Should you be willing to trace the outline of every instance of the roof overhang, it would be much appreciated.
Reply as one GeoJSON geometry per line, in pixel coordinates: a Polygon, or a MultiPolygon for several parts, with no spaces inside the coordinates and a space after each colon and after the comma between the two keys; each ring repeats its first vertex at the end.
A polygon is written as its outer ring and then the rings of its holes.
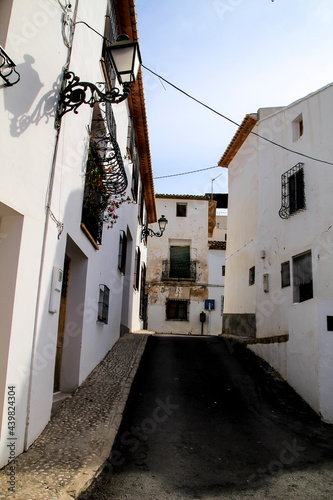
{"type": "MultiPolygon", "coordinates": [[[[157,221],[157,214],[155,200],[155,195],[149,141],[147,118],[146,113],[142,74],[140,70],[135,84],[132,86],[128,101],[130,112],[134,123],[135,131],[136,146],[138,150],[140,161],[140,168],[141,178],[144,186],[145,200],[150,224],[157,221]]],[[[135,4],[134,0],[114,0],[114,4],[116,9],[120,31],[127,34],[132,41],[139,42],[136,18],[135,4]]]]}
{"type": "Polygon", "coordinates": [[[228,168],[229,165],[245,141],[248,136],[251,132],[258,120],[257,114],[253,113],[254,114],[247,114],[238,129],[223,155],[218,163],[219,166],[228,168]]]}

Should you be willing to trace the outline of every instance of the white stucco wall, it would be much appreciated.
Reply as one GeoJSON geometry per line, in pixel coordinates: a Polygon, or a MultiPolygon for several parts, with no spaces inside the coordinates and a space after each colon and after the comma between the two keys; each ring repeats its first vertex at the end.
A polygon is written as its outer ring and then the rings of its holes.
{"type": "Polygon", "coordinates": [[[206,311],[208,319],[210,316],[210,324],[207,325],[207,331],[212,335],[219,335],[222,331],[222,299],[224,304],[224,284],[225,278],[222,274],[222,266],[225,266],[225,250],[208,249],[209,276],[208,281],[209,284],[208,289],[208,299],[215,299],[215,310],[210,312],[206,311]]]}
{"type": "MultiPolygon", "coordinates": [[[[257,338],[289,334],[289,342],[282,344],[256,345],[250,348],[268,361],[325,420],[333,422],[333,414],[330,395],[332,387],[333,336],[327,330],[327,317],[333,314],[333,290],[332,199],[333,171],[329,165],[292,153],[259,139],[257,151],[254,157],[254,168],[258,170],[257,209],[254,216],[250,211],[250,219],[244,205],[252,204],[253,192],[247,188],[249,163],[237,154],[234,161],[240,163],[241,176],[229,175],[229,196],[227,264],[226,269],[226,311],[235,312],[256,313],[257,338]],[[304,163],[306,209],[282,220],[278,215],[281,204],[281,175],[299,162],[304,163]],[[293,302],[292,257],[310,250],[312,251],[313,298],[299,304],[293,302]],[[256,268],[255,295],[249,298],[249,288],[241,285],[247,280],[248,274],[245,263],[244,252],[248,245],[241,235],[248,230],[249,223],[254,231],[252,258],[256,268]],[[281,262],[290,261],[291,275],[291,285],[281,289],[281,262]],[[263,276],[266,272],[269,276],[269,291],[265,292],[263,286],[263,276]],[[238,201],[243,197],[243,208],[238,207],[238,201]]],[[[254,131],[286,147],[313,157],[331,161],[333,150],[331,135],[333,128],[333,119],[329,111],[333,100],[333,86],[331,85],[299,101],[260,120],[254,131]],[[293,122],[302,114],[304,127],[302,135],[296,141],[293,132],[293,122]]],[[[242,146],[245,150],[253,139],[248,138],[242,146]]]]}
{"type": "MultiPolygon", "coordinates": [[[[3,366],[0,376],[0,397],[3,402],[6,384],[15,385],[17,402],[17,453],[23,452],[25,437],[29,446],[48,423],[52,406],[55,357],[59,317],[60,293],[56,313],[48,312],[53,268],[63,269],[65,252],[72,258],[68,292],[61,386],[62,390],[73,391],[102,359],[119,337],[124,302],[128,301],[125,318],[126,325],[131,331],[142,328],[142,322],[139,318],[139,292],[133,293],[133,268],[136,245],[141,248],[141,263],[146,261],[146,246],[141,242],[137,203],[125,204],[118,210],[119,217],[112,230],[104,228],[102,244],[97,251],[80,228],[85,173],[92,111],[89,106],[80,106],[78,114],[68,113],[62,118],[57,149],[52,194],[51,209],[56,219],[65,225],[59,239],[57,226],[50,218],[47,223],[43,264],[41,272],[42,249],[45,226],[45,208],[52,163],[58,134],[54,126],[55,109],[59,90],[56,83],[67,60],[68,50],[62,39],[61,9],[46,0],[15,0],[8,27],[6,50],[17,66],[22,78],[17,85],[1,90],[0,109],[0,148],[2,152],[0,175],[0,254],[3,269],[8,268],[11,263],[15,276],[7,274],[11,280],[6,330],[0,341],[3,366]],[[119,230],[130,231],[133,240],[132,251],[127,257],[132,266],[131,272],[126,278],[118,270],[119,230]],[[108,325],[96,322],[100,283],[110,288],[110,297],[108,325]],[[53,111],[49,117],[45,113],[44,98],[53,111]],[[125,279],[128,281],[127,294],[123,293],[125,279]],[[39,302],[36,316],[36,302],[39,295],[39,302]]],[[[69,69],[85,80],[95,83],[104,80],[100,64],[102,49],[102,39],[83,25],[76,25],[69,69]]],[[[88,21],[97,31],[103,33],[108,0],[93,4],[87,0],[79,0],[78,18],[88,21]]],[[[113,106],[117,125],[117,139],[124,158],[126,152],[129,110],[126,102],[113,106]]],[[[0,467],[7,462],[7,421],[2,419],[0,450],[0,467]]],[[[127,194],[131,196],[132,163],[124,162],[129,183],[127,194]]],[[[0,286],[0,297],[7,291],[0,286]]],[[[0,413],[6,415],[6,405],[0,413]]]]}
{"type": "Polygon", "coordinates": [[[225,296],[225,305],[224,312],[232,314],[237,313],[255,313],[255,296],[256,284],[249,287],[248,277],[250,268],[256,265],[256,242],[257,226],[258,192],[257,138],[251,135],[239,151],[238,156],[231,163],[228,170],[229,195],[228,200],[228,238],[226,252],[226,269],[225,284],[227,292],[225,296]],[[239,290],[243,290],[245,292],[239,295],[239,290]],[[234,230],[234,228],[241,228],[241,230],[234,230]]]}

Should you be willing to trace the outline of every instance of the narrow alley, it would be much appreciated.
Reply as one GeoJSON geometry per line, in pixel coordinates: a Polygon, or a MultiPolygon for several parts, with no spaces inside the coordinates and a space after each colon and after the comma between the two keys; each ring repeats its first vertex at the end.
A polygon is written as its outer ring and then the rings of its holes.
{"type": "Polygon", "coordinates": [[[332,464],[333,460],[333,430],[320,419],[299,396],[262,361],[240,344],[214,337],[194,337],[157,335],[150,337],[130,393],[122,422],[108,463],[100,477],[80,499],[85,500],[103,500],[226,499],[325,499],[331,499],[333,494],[332,464]]]}

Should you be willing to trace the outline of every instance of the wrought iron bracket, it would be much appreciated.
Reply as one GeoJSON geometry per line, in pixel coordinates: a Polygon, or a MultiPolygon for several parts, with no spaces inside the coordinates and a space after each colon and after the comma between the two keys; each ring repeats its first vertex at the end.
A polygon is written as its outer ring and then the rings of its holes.
{"type": "Polygon", "coordinates": [[[83,104],[87,104],[91,107],[93,107],[95,103],[99,102],[114,103],[119,103],[125,100],[128,96],[130,92],[130,84],[124,84],[122,94],[118,88],[114,88],[104,93],[99,90],[96,85],[89,82],[81,82],[79,77],[77,77],[72,71],[66,71],[64,75],[64,86],[60,93],[59,100],[58,118],[61,118],[63,115],[72,110],[77,114],[79,106],[83,104]]]}
{"type": "Polygon", "coordinates": [[[20,74],[16,70],[16,65],[0,45],[0,77],[5,81],[4,86],[12,86],[20,81],[20,74]]]}
{"type": "Polygon", "coordinates": [[[141,237],[141,241],[145,239],[149,236],[154,237],[152,236],[161,237],[165,231],[155,232],[150,228],[149,228],[146,226],[145,225],[142,229],[141,237]]]}

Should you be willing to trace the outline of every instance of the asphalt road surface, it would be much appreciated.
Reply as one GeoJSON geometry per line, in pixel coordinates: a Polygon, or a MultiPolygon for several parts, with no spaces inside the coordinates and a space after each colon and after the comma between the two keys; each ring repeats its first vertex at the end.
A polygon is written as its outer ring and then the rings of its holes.
{"type": "Polygon", "coordinates": [[[323,423],[315,413],[266,364],[241,345],[215,337],[192,337],[159,335],[150,337],[129,397],[121,426],[108,464],[99,478],[81,500],[99,500],[232,499],[295,499],[306,500],[333,499],[333,427],[323,423]]]}

